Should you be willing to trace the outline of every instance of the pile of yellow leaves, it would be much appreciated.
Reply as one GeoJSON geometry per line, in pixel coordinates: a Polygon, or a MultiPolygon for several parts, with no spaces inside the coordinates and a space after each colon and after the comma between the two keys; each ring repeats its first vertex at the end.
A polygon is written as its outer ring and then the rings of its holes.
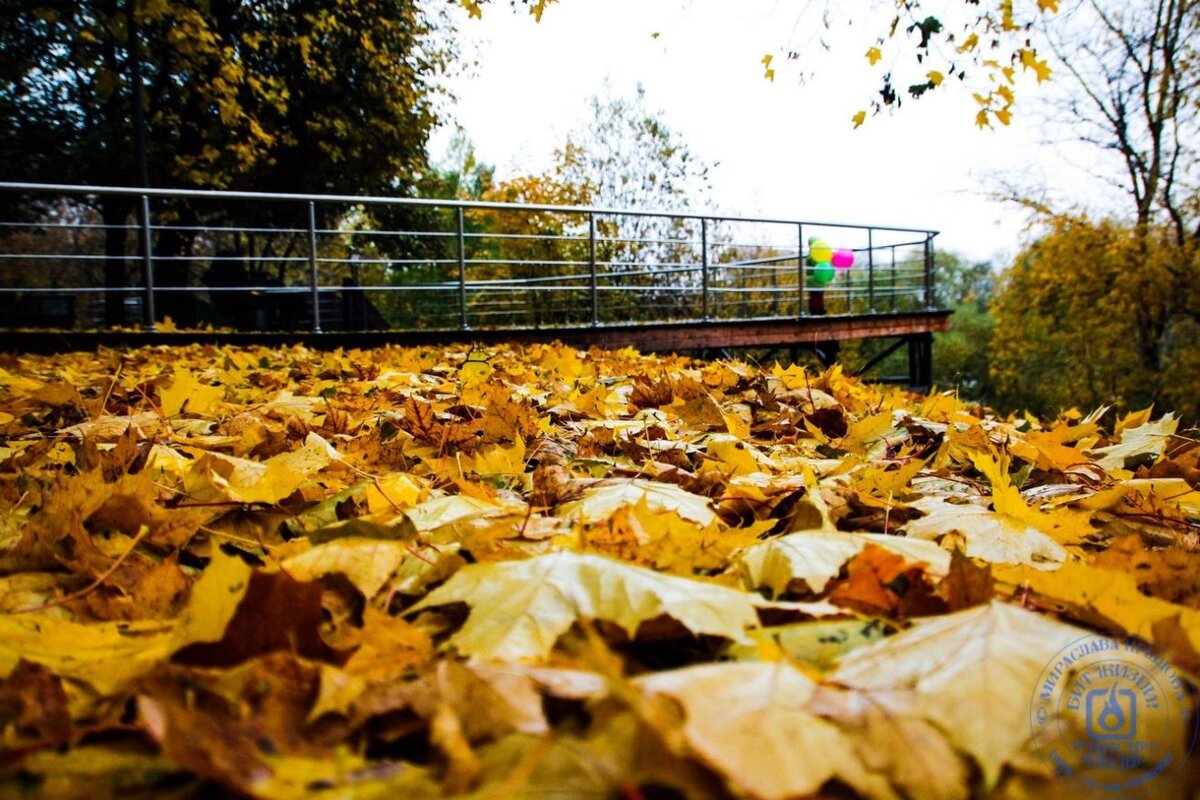
{"type": "MultiPolygon", "coordinates": [[[[138,796],[371,797],[813,797],[934,798],[1066,796],[1032,740],[1028,712],[1040,671],[1066,645],[1097,630],[1137,637],[1164,654],[1185,679],[1200,669],[1200,447],[1170,415],[1130,414],[1105,430],[1098,414],[1001,420],[946,393],[927,397],[867,385],[841,373],[536,345],[514,349],[386,349],[344,352],[191,347],[0,359],[0,795],[97,798],[138,796]]],[[[1156,797],[1187,796],[1198,772],[1177,762],[1174,781],[1156,785],[1156,797]]],[[[1187,719],[1165,735],[1179,761],[1189,746],[1187,719]]]]}

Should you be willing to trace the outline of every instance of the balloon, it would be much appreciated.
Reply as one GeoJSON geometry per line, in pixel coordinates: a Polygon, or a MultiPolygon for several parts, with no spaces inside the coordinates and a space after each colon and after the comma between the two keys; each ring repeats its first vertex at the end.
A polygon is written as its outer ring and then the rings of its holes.
{"type": "Polygon", "coordinates": [[[833,255],[833,251],[825,241],[818,239],[810,247],[810,255],[815,262],[820,263],[829,263],[833,255]]]}
{"type": "Polygon", "coordinates": [[[832,257],[832,263],[835,268],[840,269],[848,269],[853,266],[855,259],[855,253],[851,250],[842,249],[835,251],[832,257]]]}
{"type": "Polygon", "coordinates": [[[812,283],[818,286],[825,286],[832,282],[836,275],[836,270],[829,262],[821,262],[816,265],[811,272],[811,279],[812,283]]]}
{"type": "Polygon", "coordinates": [[[811,267],[815,266],[817,262],[813,258],[811,254],[805,257],[805,262],[807,266],[811,267]]]}

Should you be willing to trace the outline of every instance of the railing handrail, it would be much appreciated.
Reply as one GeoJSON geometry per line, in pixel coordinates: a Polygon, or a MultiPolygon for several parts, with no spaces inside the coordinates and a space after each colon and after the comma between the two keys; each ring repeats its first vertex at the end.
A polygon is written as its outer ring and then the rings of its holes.
{"type": "Polygon", "coordinates": [[[112,195],[139,197],[189,198],[223,200],[266,200],[300,202],[319,202],[386,205],[403,205],[455,209],[509,210],[527,212],[673,218],[738,223],[794,225],[799,224],[816,227],[915,233],[935,237],[940,233],[935,229],[765,217],[754,217],[726,214],[563,205],[553,205],[446,199],[330,194],[314,194],[156,188],[0,181],[0,191],[112,195]]]}
{"type": "MultiPolygon", "coordinates": [[[[105,320],[122,319],[130,294],[141,294],[146,330],[155,331],[156,297],[202,290],[192,285],[158,284],[155,265],[239,262],[245,257],[240,248],[232,257],[218,251],[194,255],[190,250],[157,254],[155,236],[176,227],[155,223],[153,198],[174,201],[192,198],[252,206],[265,203],[300,204],[307,222],[304,226],[253,228],[188,224],[178,230],[230,232],[240,241],[240,232],[260,231],[271,234],[308,234],[294,250],[294,238],[283,253],[260,256],[275,265],[307,264],[307,286],[250,286],[226,269],[206,291],[281,294],[309,293],[311,331],[322,333],[322,298],[339,291],[343,298],[377,290],[387,292],[451,291],[456,295],[457,329],[471,330],[471,318],[520,313],[523,304],[528,318],[513,328],[538,327],[546,317],[537,297],[571,304],[570,296],[555,299],[555,293],[589,292],[590,326],[605,324],[599,315],[601,295],[671,293],[680,303],[643,306],[621,300],[610,303],[630,320],[640,319],[648,308],[665,319],[688,313],[698,324],[728,317],[732,302],[745,317],[748,304],[771,304],[757,319],[803,318],[809,314],[826,315],[825,294],[842,295],[848,312],[864,294],[869,313],[878,313],[876,298],[890,298],[891,313],[897,313],[896,297],[922,295],[925,310],[934,309],[934,241],[937,230],[853,223],[821,222],[688,211],[684,212],[431,198],[156,188],[0,181],[0,193],[81,198],[83,205],[94,204],[94,198],[124,196],[136,214],[136,224],[81,225],[106,230],[105,254],[0,252],[0,262],[32,260],[93,261],[105,264],[105,285],[80,287],[76,291],[98,291],[106,297],[105,320]],[[420,258],[404,257],[361,258],[356,249],[347,259],[321,252],[319,237],[357,233],[453,239],[452,251],[420,258]],[[346,206],[433,208],[450,215],[438,214],[429,231],[347,230],[319,226],[318,204],[329,204],[336,213],[343,214],[346,206]],[[359,286],[358,266],[422,264],[450,267],[440,281],[378,285],[378,279],[359,286]],[[574,250],[547,254],[495,251],[471,254],[467,245],[488,239],[587,244],[586,261],[574,250]],[[846,269],[861,254],[864,268],[841,288],[824,289],[834,278],[829,256],[815,257],[817,247],[833,252],[806,234],[819,231],[832,239],[842,236],[866,240],[839,251],[832,263],[846,269]],[[503,219],[529,219],[540,213],[579,218],[580,227],[528,234],[503,231],[503,219]],[[756,226],[780,226],[793,230],[795,244],[736,244],[736,238],[756,226]],[[482,279],[469,268],[483,265],[558,268],[548,275],[490,276],[482,279]],[[475,231],[467,229],[467,211],[497,211],[497,230],[475,231]],[[322,283],[323,266],[352,265],[352,277],[337,287],[322,283]],[[886,288],[877,280],[876,250],[890,251],[890,283],[886,288]],[[140,260],[141,286],[127,285],[126,258],[140,260]],[[492,312],[489,301],[520,292],[525,300],[497,299],[511,309],[492,312]],[[622,246],[604,256],[602,272],[598,270],[597,244],[622,246]],[[618,234],[601,235],[596,222],[610,217],[618,234]],[[125,255],[125,233],[137,232],[135,253],[125,255]],[[624,229],[623,218],[650,220],[631,232],[624,229]],[[901,264],[896,261],[897,247],[918,251],[901,264]],[[653,285],[624,285],[625,279],[652,278],[653,285]],[[684,253],[657,251],[656,245],[686,248],[684,253]],[[898,268],[909,274],[904,287],[897,286],[898,268]],[[665,220],[670,232],[659,233],[656,220],[665,220]],[[625,245],[647,250],[627,254],[625,245]],[[109,272],[112,262],[118,262],[116,278],[109,272]],[[735,260],[722,261],[726,248],[735,260]],[[107,234],[119,229],[118,242],[107,234]],[[812,270],[814,284],[809,286],[808,270],[812,270]],[[113,303],[114,292],[126,295],[113,303]],[[915,275],[914,263],[923,274],[915,275]]],[[[385,327],[390,324],[371,304],[330,310],[333,327],[370,310],[385,327]]],[[[279,304],[267,308],[275,322],[245,324],[289,325],[279,304]]],[[[62,291],[58,288],[4,286],[0,293],[62,291]]],[[[53,222],[23,223],[47,229],[57,227],[53,222]]],[[[231,300],[227,305],[240,315],[247,310],[231,300]]],[[[767,241],[775,241],[777,230],[773,227],[767,241]]],[[[282,266],[275,281],[285,282],[282,266]]]]}

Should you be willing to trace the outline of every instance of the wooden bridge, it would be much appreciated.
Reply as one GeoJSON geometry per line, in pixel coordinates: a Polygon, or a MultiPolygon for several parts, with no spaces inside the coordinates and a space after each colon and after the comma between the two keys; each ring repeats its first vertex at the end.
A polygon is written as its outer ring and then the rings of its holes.
{"type": "Polygon", "coordinates": [[[907,346],[909,371],[898,379],[917,387],[930,386],[931,333],[946,329],[950,312],[934,308],[933,231],[853,224],[679,213],[404,198],[224,192],[0,183],[0,289],[11,311],[0,320],[0,349],[8,351],[87,349],[95,346],[193,341],[278,343],[303,339],[325,347],[462,342],[496,343],[557,340],[582,346],[633,347],[647,351],[723,351],[741,348],[811,348],[826,362],[835,359],[842,340],[885,337],[894,341],[874,361],[907,346]],[[835,249],[842,268],[835,270],[827,261],[835,249]]]}

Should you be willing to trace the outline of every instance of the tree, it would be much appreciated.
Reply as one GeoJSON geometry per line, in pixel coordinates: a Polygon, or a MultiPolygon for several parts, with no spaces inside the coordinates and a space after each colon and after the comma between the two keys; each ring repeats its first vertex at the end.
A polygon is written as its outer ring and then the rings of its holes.
{"type": "MultiPolygon", "coordinates": [[[[406,191],[424,163],[425,142],[436,121],[434,80],[453,54],[448,42],[436,38],[433,22],[419,4],[402,0],[274,0],[266,4],[241,0],[86,0],[82,2],[15,0],[4,5],[0,45],[0,159],[24,166],[20,179],[77,183],[138,185],[130,121],[138,104],[144,107],[150,180],[154,185],[309,192],[372,193],[406,191]],[[139,59],[145,87],[137,99],[129,75],[139,59]]],[[[124,285],[125,222],[132,204],[122,198],[104,198],[99,205],[109,232],[110,287],[124,285]]],[[[156,243],[167,255],[187,253],[194,238],[187,232],[207,210],[191,203],[162,210],[164,221],[180,223],[156,243]]],[[[262,211],[296,223],[306,212],[297,205],[262,211]]],[[[225,207],[226,219],[234,212],[253,226],[250,209],[225,207]]],[[[187,282],[187,274],[167,274],[162,282],[187,282]]]]}
{"type": "Polygon", "coordinates": [[[1200,344],[1200,266],[1194,247],[1178,245],[1169,226],[1145,230],[1133,224],[1065,216],[1054,219],[1050,232],[1029,246],[1005,273],[993,308],[996,318],[991,358],[992,375],[1002,405],[1042,410],[1108,404],[1133,409],[1156,403],[1174,409],[1194,421],[1200,414],[1200,364],[1195,355],[1200,344]]]}
{"type": "MultiPolygon", "coordinates": [[[[709,187],[708,165],[692,154],[682,137],[667,126],[659,114],[648,108],[641,86],[633,98],[591,97],[592,120],[569,135],[567,143],[556,153],[555,178],[559,184],[576,187],[596,206],[606,209],[681,212],[706,204],[709,187]]],[[[596,217],[597,259],[601,264],[607,306],[617,318],[638,319],[647,315],[660,318],[695,304],[683,290],[699,287],[700,277],[694,266],[699,262],[700,224],[677,218],[635,215],[600,215],[596,217]],[[670,287],[659,292],[650,287],[670,287]]]]}
{"type": "Polygon", "coordinates": [[[1128,195],[1130,215],[1143,230],[1165,214],[1178,243],[1200,236],[1196,221],[1200,207],[1197,137],[1200,133],[1200,48],[1200,3],[1195,0],[1139,0],[1135,2],[1082,1],[1060,25],[1048,30],[1046,35],[1068,78],[1068,95],[1058,106],[1059,119],[1074,137],[1120,158],[1113,183],[1128,195]]]}

